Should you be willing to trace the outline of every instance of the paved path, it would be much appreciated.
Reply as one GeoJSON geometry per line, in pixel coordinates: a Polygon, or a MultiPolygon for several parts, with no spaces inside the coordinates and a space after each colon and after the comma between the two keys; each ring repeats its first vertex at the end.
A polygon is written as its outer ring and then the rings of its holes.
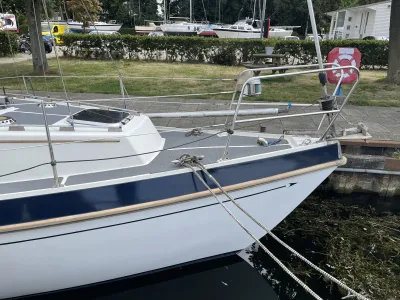
{"type": "MultiPolygon", "coordinates": [[[[15,62],[15,63],[32,60],[32,55],[31,55],[19,53],[17,54],[16,54],[14,58],[10,57],[0,57],[0,65],[3,64],[10,64],[15,62]]],[[[54,52],[53,50],[50,54],[46,54],[47,58],[52,58],[56,57],[54,52]]]]}
{"type": "MultiPolygon", "coordinates": [[[[343,115],[351,124],[363,123],[369,128],[369,132],[375,140],[391,140],[400,141],[400,107],[387,107],[353,106],[351,105],[344,109],[343,115]]],[[[229,101],[219,100],[192,99],[188,100],[180,99],[160,99],[155,98],[147,100],[140,100],[134,104],[128,103],[126,108],[134,108],[142,113],[188,111],[223,110],[228,108],[229,101]]],[[[320,122],[323,116],[301,117],[287,119],[266,121],[261,123],[266,127],[267,132],[280,134],[285,130],[315,130],[320,122]]],[[[205,117],[201,118],[153,118],[154,125],[163,126],[169,126],[185,128],[189,128],[225,123],[226,117],[205,117]]],[[[121,96],[114,95],[73,93],[69,93],[69,97],[74,100],[78,99],[81,100],[116,98],[121,96]]],[[[316,105],[311,107],[309,106],[298,106],[292,107],[290,113],[303,112],[318,111],[319,107],[316,105]]],[[[242,106],[245,109],[258,108],[279,107],[276,105],[259,105],[262,103],[248,103],[242,106]]],[[[114,101],[100,101],[97,103],[102,104],[123,107],[123,101],[114,101]]],[[[339,117],[336,123],[338,128],[353,127],[339,117]]],[[[257,124],[246,124],[246,130],[259,131],[261,125],[257,124]]],[[[50,96],[65,99],[62,93],[51,93],[50,96]]],[[[244,116],[238,118],[241,119],[258,117],[256,116],[244,116]]],[[[280,108],[286,107],[281,104],[280,108]]],[[[42,91],[40,94],[45,95],[42,91]]],[[[327,121],[324,122],[326,127],[327,121]]]]}

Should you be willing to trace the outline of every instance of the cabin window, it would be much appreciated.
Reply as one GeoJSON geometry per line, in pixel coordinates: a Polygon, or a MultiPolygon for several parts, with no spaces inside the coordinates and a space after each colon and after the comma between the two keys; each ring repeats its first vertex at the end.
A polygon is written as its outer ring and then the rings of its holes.
{"type": "Polygon", "coordinates": [[[244,30],[244,26],[239,26],[238,29],[240,29],[244,30]]]}
{"type": "Polygon", "coordinates": [[[237,26],[231,26],[231,29],[237,29],[237,26]]]}
{"type": "Polygon", "coordinates": [[[84,121],[100,123],[118,123],[122,121],[129,116],[129,113],[125,112],[109,110],[108,111],[97,109],[87,109],[82,111],[81,111],[73,115],[73,119],[79,121],[84,121]]]}

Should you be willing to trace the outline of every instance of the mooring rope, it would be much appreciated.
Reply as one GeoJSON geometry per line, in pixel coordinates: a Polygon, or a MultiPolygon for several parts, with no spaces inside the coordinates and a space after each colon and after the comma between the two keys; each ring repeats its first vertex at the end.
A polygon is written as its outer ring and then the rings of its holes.
{"type": "MultiPolygon", "coordinates": [[[[369,300],[369,299],[353,290],[344,283],[320,268],[303,256],[280,239],[270,230],[262,224],[236,202],[233,197],[228,194],[219,183],[208,171],[201,162],[200,163],[201,158],[185,154],[179,159],[180,163],[190,168],[202,182],[209,189],[211,193],[215,196],[215,194],[208,185],[195,170],[194,167],[200,168],[216,185],[221,192],[239,209],[254,222],[260,227],[268,233],[271,237],[301,260],[307,264],[312,268],[319,272],[328,279],[335,283],[342,288],[358,299],[363,300],[369,300]]],[[[224,206],[224,204],[217,198],[218,202],[224,206]]],[[[293,279],[292,275],[288,273],[293,279]]],[[[307,291],[307,289],[302,285],[307,291]]]]}
{"type": "Polygon", "coordinates": [[[245,227],[231,211],[217,196],[208,184],[204,180],[199,173],[195,170],[194,166],[202,165],[199,161],[203,158],[202,157],[196,156],[192,156],[188,154],[183,154],[176,162],[186,167],[191,169],[196,176],[210,192],[223,208],[246,233],[281,267],[281,268],[301,286],[310,294],[318,300],[322,300],[322,298],[303,282],[293,273],[271,252],[261,243],[259,239],[250,232],[250,230],[245,227]]]}

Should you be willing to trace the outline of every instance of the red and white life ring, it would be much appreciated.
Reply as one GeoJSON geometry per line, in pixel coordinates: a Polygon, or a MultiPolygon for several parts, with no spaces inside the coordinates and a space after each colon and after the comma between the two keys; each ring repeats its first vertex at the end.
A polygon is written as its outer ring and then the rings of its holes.
{"type": "MultiPolygon", "coordinates": [[[[355,48],[341,48],[337,47],[332,50],[328,55],[328,62],[338,64],[341,66],[353,66],[359,68],[361,60],[361,54],[359,50],[355,48]]],[[[357,79],[357,75],[354,69],[343,69],[344,77],[342,83],[345,84],[351,84],[357,79]]],[[[332,83],[336,83],[339,81],[341,74],[341,70],[335,70],[327,72],[328,82],[332,83]]]]}

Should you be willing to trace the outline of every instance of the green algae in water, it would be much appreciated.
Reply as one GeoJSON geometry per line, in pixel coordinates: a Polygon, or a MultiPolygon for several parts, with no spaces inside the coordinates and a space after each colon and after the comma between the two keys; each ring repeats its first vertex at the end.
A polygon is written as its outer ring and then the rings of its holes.
{"type": "MultiPolygon", "coordinates": [[[[387,212],[378,212],[371,208],[362,208],[358,206],[341,204],[333,199],[323,199],[313,196],[304,202],[273,230],[277,236],[315,264],[345,283],[351,288],[371,299],[385,300],[392,299],[400,299],[400,216],[387,212]]],[[[315,271],[268,236],[261,240],[285,265],[324,299],[340,299],[348,294],[342,290],[315,271]]],[[[267,280],[274,288],[280,299],[314,299],[308,294],[261,250],[257,250],[253,245],[253,251],[249,251],[249,258],[255,267],[267,280]]]]}

